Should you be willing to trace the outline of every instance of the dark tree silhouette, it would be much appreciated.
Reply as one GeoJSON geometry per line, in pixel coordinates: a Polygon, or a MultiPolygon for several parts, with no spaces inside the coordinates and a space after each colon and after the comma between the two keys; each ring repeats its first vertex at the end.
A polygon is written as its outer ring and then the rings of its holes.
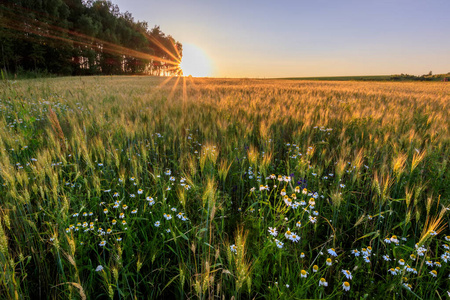
{"type": "Polygon", "coordinates": [[[40,71],[62,75],[121,74],[127,74],[146,73],[156,75],[172,75],[180,72],[178,67],[182,54],[182,45],[170,35],[166,36],[157,25],[149,30],[147,22],[135,21],[130,12],[121,13],[118,6],[109,1],[55,0],[38,1],[24,0],[5,0],[0,5],[0,67],[10,73],[16,73],[24,71],[40,71]]]}

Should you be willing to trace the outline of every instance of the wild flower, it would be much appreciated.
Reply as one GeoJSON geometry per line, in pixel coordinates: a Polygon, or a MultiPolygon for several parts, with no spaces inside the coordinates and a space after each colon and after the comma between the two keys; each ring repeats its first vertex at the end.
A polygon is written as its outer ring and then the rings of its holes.
{"type": "Polygon", "coordinates": [[[276,228],[269,227],[268,232],[269,230],[269,234],[275,237],[275,235],[276,237],[278,233],[276,228]]]}
{"type": "Polygon", "coordinates": [[[306,257],[305,256],[304,252],[301,252],[300,257],[302,258],[306,257]]]}
{"type": "Polygon", "coordinates": [[[399,244],[399,240],[398,240],[396,235],[394,235],[390,238],[391,242],[392,242],[398,245],[399,244]]]}
{"type": "Polygon", "coordinates": [[[283,243],[280,241],[276,239],[275,240],[276,246],[281,249],[282,248],[283,248],[284,243],[283,243]]]}
{"type": "Polygon", "coordinates": [[[299,237],[296,233],[292,233],[289,239],[294,242],[298,242],[300,239],[300,235],[299,237]]]}
{"type": "Polygon", "coordinates": [[[325,278],[321,278],[319,281],[319,286],[322,286],[327,287],[328,285],[328,284],[325,278]]]}
{"type": "Polygon", "coordinates": [[[391,257],[390,259],[389,255],[383,255],[383,259],[386,261],[391,261],[391,257]]]}
{"type": "Polygon", "coordinates": [[[387,271],[393,275],[397,275],[397,270],[395,268],[391,268],[387,271]]]}
{"type": "Polygon", "coordinates": [[[307,278],[308,274],[309,273],[305,270],[301,270],[300,274],[301,278],[307,278]]]}
{"type": "Polygon", "coordinates": [[[397,262],[401,265],[405,265],[405,260],[403,259],[401,259],[397,262]]]}
{"type": "Polygon", "coordinates": [[[353,251],[352,249],[352,254],[356,257],[360,256],[360,252],[356,249],[354,249],[353,251]]]}
{"type": "Polygon", "coordinates": [[[326,264],[327,266],[331,266],[332,264],[332,259],[331,258],[327,258],[326,260],[326,264]]]}
{"type": "Polygon", "coordinates": [[[140,188],[137,192],[138,194],[142,194],[143,192],[142,188],[141,190],[140,188]]]}
{"type": "Polygon", "coordinates": [[[331,248],[326,251],[332,256],[337,257],[337,253],[336,253],[334,248],[331,248]]]}
{"type": "Polygon", "coordinates": [[[313,271],[314,273],[318,271],[319,267],[316,265],[313,266],[313,271]]]}
{"type": "Polygon", "coordinates": [[[344,275],[346,278],[351,280],[352,279],[352,275],[350,271],[348,270],[341,270],[341,271],[344,275]]]}
{"type": "Polygon", "coordinates": [[[342,286],[344,291],[349,291],[350,290],[350,286],[349,282],[345,281],[342,286]]]}
{"type": "Polygon", "coordinates": [[[314,224],[315,223],[317,222],[317,218],[315,217],[309,216],[309,221],[314,224]]]}
{"type": "Polygon", "coordinates": [[[292,233],[289,228],[288,228],[286,232],[285,233],[285,237],[289,239],[291,238],[292,233]]]}
{"type": "Polygon", "coordinates": [[[417,251],[417,255],[420,256],[424,256],[427,251],[427,249],[423,247],[419,247],[415,250],[417,251]]]}
{"type": "Polygon", "coordinates": [[[159,227],[160,225],[160,221],[156,221],[154,224],[155,227],[159,227]]]}
{"type": "Polygon", "coordinates": [[[237,248],[235,244],[231,245],[230,244],[230,248],[231,252],[236,253],[237,253],[237,248]]]}
{"type": "Polygon", "coordinates": [[[106,241],[102,241],[99,243],[99,247],[100,246],[102,247],[106,245],[106,241]]]}
{"type": "Polygon", "coordinates": [[[104,269],[102,265],[98,265],[96,269],[94,270],[97,272],[103,271],[103,269],[104,269]]]}

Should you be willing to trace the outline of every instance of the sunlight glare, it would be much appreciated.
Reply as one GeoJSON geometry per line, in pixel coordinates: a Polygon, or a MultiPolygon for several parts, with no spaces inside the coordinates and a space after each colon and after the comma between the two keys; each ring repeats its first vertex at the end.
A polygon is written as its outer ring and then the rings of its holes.
{"type": "Polygon", "coordinates": [[[204,51],[198,47],[192,44],[183,44],[183,54],[181,63],[180,67],[183,71],[183,76],[203,77],[207,77],[212,75],[212,69],[210,60],[204,51]]]}

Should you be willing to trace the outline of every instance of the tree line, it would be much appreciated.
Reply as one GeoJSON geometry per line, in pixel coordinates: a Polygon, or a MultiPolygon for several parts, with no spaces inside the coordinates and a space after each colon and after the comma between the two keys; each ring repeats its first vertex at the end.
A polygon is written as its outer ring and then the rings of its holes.
{"type": "Polygon", "coordinates": [[[158,25],[150,29],[147,22],[135,21],[130,12],[121,13],[118,6],[109,1],[101,0],[46,0],[42,1],[32,0],[5,0],[0,5],[0,67],[2,71],[11,74],[26,72],[41,72],[60,75],[132,74],[172,75],[181,73],[179,66],[182,54],[182,44],[175,40],[172,36],[164,34],[158,25]]]}

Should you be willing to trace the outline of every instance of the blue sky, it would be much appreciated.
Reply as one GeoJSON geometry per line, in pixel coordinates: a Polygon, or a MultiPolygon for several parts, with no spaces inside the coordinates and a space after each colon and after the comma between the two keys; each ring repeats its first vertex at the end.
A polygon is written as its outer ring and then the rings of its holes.
{"type": "Polygon", "coordinates": [[[158,24],[163,31],[187,46],[187,51],[193,47],[201,49],[211,65],[211,75],[218,77],[276,77],[307,76],[370,75],[379,75],[405,73],[419,75],[433,71],[433,73],[450,73],[450,29],[449,25],[450,1],[417,0],[339,1],[280,1],[232,0],[224,1],[202,0],[162,0],[156,1],[134,0],[111,0],[122,10],[131,12],[135,19],[148,21],[150,28],[158,24]]]}

